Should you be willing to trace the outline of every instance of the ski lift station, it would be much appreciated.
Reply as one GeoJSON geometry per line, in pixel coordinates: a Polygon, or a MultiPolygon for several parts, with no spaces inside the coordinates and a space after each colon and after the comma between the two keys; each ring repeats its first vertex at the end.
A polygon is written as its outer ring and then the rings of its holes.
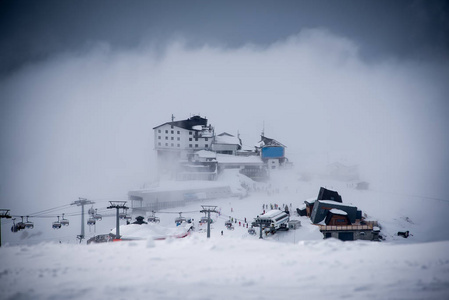
{"type": "Polygon", "coordinates": [[[211,181],[202,181],[201,186],[195,187],[195,182],[189,181],[177,181],[175,186],[171,185],[167,186],[157,186],[146,189],[130,191],[128,195],[133,213],[145,215],[146,212],[158,211],[163,209],[183,206],[190,203],[205,200],[224,198],[228,197],[235,196],[228,185],[219,182],[211,181]]]}

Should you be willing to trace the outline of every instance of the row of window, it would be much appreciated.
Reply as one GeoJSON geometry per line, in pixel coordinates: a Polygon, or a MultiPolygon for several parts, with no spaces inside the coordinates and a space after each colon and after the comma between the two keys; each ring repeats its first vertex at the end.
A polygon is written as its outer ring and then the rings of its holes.
{"type": "MultiPolygon", "coordinates": [[[[174,130],[171,130],[171,134],[174,134],[174,130]]],[[[165,133],[168,134],[168,130],[165,130],[165,133]]],[[[160,130],[159,128],[158,133],[161,133],[161,129],[160,130]]],[[[177,131],[177,134],[180,134],[180,131],[177,131]]],[[[189,134],[192,134],[190,131],[189,134]]]]}
{"type": "MultiPolygon", "coordinates": [[[[196,144],[194,145],[196,149],[197,148],[199,147],[199,144],[196,144]]],[[[193,148],[193,144],[189,144],[189,148],[193,148]]],[[[160,142],[158,142],[158,146],[162,146],[162,143],[160,142]]],[[[207,148],[210,146],[207,144],[206,143],[204,147],[207,148]]],[[[169,143],[165,143],[165,146],[168,147],[169,145],[169,143]]],[[[174,143],[171,143],[171,147],[174,147],[174,143]]],[[[181,144],[177,144],[176,148],[177,146],[179,149],[180,145],[181,144]]]]}
{"type": "MultiPolygon", "coordinates": [[[[160,133],[163,131],[160,129],[158,129],[158,133],[160,133]]],[[[169,133],[169,130],[165,130],[166,135],[167,134],[169,133]]],[[[192,135],[193,134],[192,131],[189,131],[189,135],[192,135]]],[[[172,130],[170,132],[172,134],[174,134],[174,130],[172,130]]],[[[177,134],[180,134],[180,132],[178,129],[177,134]]],[[[172,128],[173,129],[173,125],[172,128]]]]}
{"type": "MultiPolygon", "coordinates": [[[[163,138],[160,136],[158,136],[159,141],[161,139],[163,138]]],[[[167,136],[166,135],[165,140],[168,140],[169,137],[167,136]]],[[[180,141],[180,137],[177,137],[177,141],[180,141]]],[[[189,137],[189,141],[191,141],[194,139],[190,138],[189,137]]],[[[171,140],[174,140],[174,137],[171,137],[171,140]]],[[[198,141],[198,138],[195,138],[195,141],[198,141]]],[[[208,138],[205,138],[205,141],[208,141],[208,138]]]]}

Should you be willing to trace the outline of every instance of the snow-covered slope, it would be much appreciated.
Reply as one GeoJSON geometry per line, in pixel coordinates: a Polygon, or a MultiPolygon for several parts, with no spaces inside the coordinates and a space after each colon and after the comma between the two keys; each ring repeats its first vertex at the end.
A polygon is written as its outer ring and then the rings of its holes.
{"type": "MultiPolygon", "coordinates": [[[[275,172],[269,184],[254,183],[246,177],[227,171],[219,180],[227,182],[234,191],[248,191],[247,197],[237,197],[196,203],[157,212],[161,224],[135,225],[120,225],[122,237],[138,240],[91,245],[77,244],[75,237],[79,232],[79,222],[72,218],[70,227],[55,231],[41,221],[35,229],[14,233],[3,230],[3,246],[0,250],[0,299],[53,299],[63,297],[69,299],[231,299],[329,298],[376,299],[447,299],[449,295],[449,244],[448,221],[445,216],[449,206],[447,202],[373,190],[355,190],[350,184],[316,179],[306,182],[300,181],[295,173],[275,172]],[[320,231],[305,217],[291,216],[301,221],[301,228],[258,239],[258,235],[249,235],[244,220],[249,223],[263,211],[263,205],[275,204],[301,207],[304,200],[316,197],[320,186],[339,191],[343,198],[343,202],[357,206],[370,219],[379,221],[386,241],[378,242],[343,242],[333,239],[323,240],[320,231]],[[214,205],[221,213],[212,215],[211,238],[206,240],[205,226],[197,222],[204,214],[200,212],[201,204],[214,205]],[[192,224],[176,227],[174,220],[182,210],[184,217],[194,219],[194,230],[190,236],[178,240],[172,237],[186,231],[192,224]],[[227,230],[223,223],[231,218],[235,221],[233,230],[227,230]],[[409,230],[412,235],[406,239],[398,236],[397,231],[409,230]],[[168,238],[162,241],[154,240],[162,237],[168,238]]],[[[106,217],[96,226],[96,233],[115,232],[115,219],[106,217]]],[[[87,237],[96,234],[86,230],[87,237]]]]}
{"type": "Polygon", "coordinates": [[[183,239],[137,241],[90,245],[44,244],[40,245],[5,247],[0,250],[0,294],[2,299],[169,299],[309,299],[446,299],[449,294],[449,241],[407,245],[363,242],[343,242],[333,239],[301,242],[294,244],[278,243],[274,241],[235,239],[217,235],[208,240],[203,235],[197,234],[183,239]]]}

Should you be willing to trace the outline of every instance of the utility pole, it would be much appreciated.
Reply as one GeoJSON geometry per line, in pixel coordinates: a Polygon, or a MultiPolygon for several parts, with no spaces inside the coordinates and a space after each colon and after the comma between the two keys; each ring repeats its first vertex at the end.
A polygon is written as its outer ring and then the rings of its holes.
{"type": "Polygon", "coordinates": [[[127,201],[109,201],[111,205],[108,207],[106,208],[109,209],[116,208],[116,239],[120,239],[120,233],[119,226],[120,228],[119,217],[119,208],[126,209],[130,208],[125,205],[127,201]]]}
{"type": "Polygon", "coordinates": [[[70,204],[73,205],[81,206],[82,211],[81,214],[81,234],[76,237],[80,240],[80,244],[81,243],[85,236],[84,223],[84,206],[87,205],[94,204],[95,202],[88,200],[84,198],[78,198],[80,199],[70,204]]]}
{"type": "Polygon", "coordinates": [[[4,218],[11,218],[11,216],[9,214],[9,210],[5,209],[0,209],[0,248],[1,246],[1,219],[4,218]]]}
{"type": "Polygon", "coordinates": [[[212,212],[219,213],[215,210],[217,206],[215,206],[201,205],[203,209],[203,210],[199,211],[201,212],[208,213],[207,220],[207,238],[210,238],[210,213],[212,212]]]}

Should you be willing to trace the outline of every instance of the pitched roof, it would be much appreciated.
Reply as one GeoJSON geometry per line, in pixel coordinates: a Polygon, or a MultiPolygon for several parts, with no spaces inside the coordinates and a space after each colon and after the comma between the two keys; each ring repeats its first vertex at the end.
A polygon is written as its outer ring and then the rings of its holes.
{"type": "Polygon", "coordinates": [[[286,146],[274,139],[269,138],[262,135],[261,136],[261,141],[259,142],[263,142],[264,145],[262,146],[280,146],[286,148],[286,146]]]}
{"type": "Polygon", "coordinates": [[[163,124],[157,126],[152,129],[155,129],[165,125],[170,125],[189,130],[198,130],[193,128],[195,126],[201,125],[202,126],[207,126],[207,119],[199,116],[194,116],[190,118],[189,119],[177,121],[167,122],[163,124]]]}
{"type": "Polygon", "coordinates": [[[215,137],[215,144],[222,144],[237,145],[241,145],[241,143],[240,139],[236,137],[225,132],[220,134],[215,137]]]}

